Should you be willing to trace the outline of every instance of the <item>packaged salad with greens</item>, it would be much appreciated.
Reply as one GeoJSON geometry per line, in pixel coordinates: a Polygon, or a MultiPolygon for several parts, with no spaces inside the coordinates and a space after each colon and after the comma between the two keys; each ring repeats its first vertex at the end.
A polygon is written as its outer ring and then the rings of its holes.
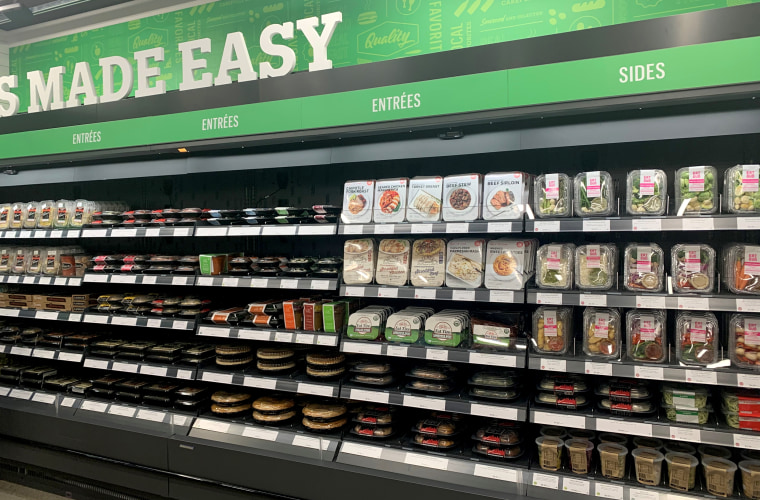
{"type": "Polygon", "coordinates": [[[631,243],[625,248],[623,259],[624,285],[627,290],[638,292],[661,292],[664,286],[664,253],[660,246],[653,243],[631,243]]]}
{"type": "Polygon", "coordinates": [[[676,209],[678,213],[685,202],[684,215],[692,215],[711,214],[716,212],[718,199],[717,180],[717,170],[711,166],[683,167],[677,171],[675,181],[676,209]]]}
{"type": "Polygon", "coordinates": [[[717,317],[711,313],[679,312],[676,318],[676,354],[679,362],[688,365],[699,365],[704,366],[709,365],[717,361],[719,349],[718,337],[719,331],[717,317]]]}
{"type": "Polygon", "coordinates": [[[760,213],[760,190],[758,184],[758,177],[760,169],[760,165],[737,165],[727,170],[724,177],[724,193],[725,207],[727,211],[733,213],[745,214],[760,213]]]}
{"type": "Polygon", "coordinates": [[[628,214],[635,215],[663,215],[667,207],[667,178],[665,172],[661,170],[647,169],[642,169],[630,172],[627,177],[626,210],[628,214]]]}
{"type": "Polygon", "coordinates": [[[649,363],[664,363],[667,358],[666,314],[661,310],[629,310],[626,315],[627,344],[628,358],[633,361],[649,363]]]}
{"type": "Polygon", "coordinates": [[[576,215],[581,217],[598,216],[608,216],[614,213],[614,204],[615,200],[614,187],[611,175],[607,172],[601,171],[595,171],[593,172],[585,172],[577,174],[574,179],[575,193],[575,209],[576,215]]]}
{"type": "Polygon", "coordinates": [[[741,294],[752,294],[756,295],[760,294],[760,246],[753,246],[741,244],[735,244],[726,248],[724,252],[724,267],[723,278],[729,290],[734,293],[741,294]]]}
{"type": "Polygon", "coordinates": [[[582,290],[609,290],[614,285],[616,276],[617,266],[617,248],[612,244],[590,244],[577,247],[575,251],[575,283],[578,288],[582,290]]]}
{"type": "Polygon", "coordinates": [[[715,265],[716,255],[714,250],[706,244],[679,244],[672,247],[671,252],[671,259],[673,282],[673,287],[676,292],[689,293],[712,293],[715,287],[715,265]]]}
{"type": "Polygon", "coordinates": [[[541,246],[537,251],[536,266],[536,282],[539,288],[548,289],[561,289],[568,290],[572,288],[573,284],[573,261],[575,245],[566,243],[564,244],[550,244],[541,246]]]}
{"type": "Polygon", "coordinates": [[[542,174],[535,179],[534,186],[534,207],[536,216],[540,218],[561,217],[568,217],[571,215],[572,197],[572,181],[568,175],[561,173],[556,173],[552,174],[542,174]]]}

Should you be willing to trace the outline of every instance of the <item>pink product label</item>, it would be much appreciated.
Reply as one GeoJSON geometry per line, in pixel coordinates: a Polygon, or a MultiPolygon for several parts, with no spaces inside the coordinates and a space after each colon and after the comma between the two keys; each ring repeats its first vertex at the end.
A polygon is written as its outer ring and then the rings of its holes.
{"type": "Polygon", "coordinates": [[[685,257],[684,266],[686,271],[689,272],[697,273],[701,271],[701,259],[700,255],[701,253],[699,247],[695,246],[686,246],[685,249],[685,257]]]}
{"type": "Polygon", "coordinates": [[[744,318],[744,335],[745,339],[744,344],[754,346],[760,345],[760,320],[753,318],[744,318]]]}
{"type": "Polygon", "coordinates": [[[552,311],[546,311],[544,314],[544,335],[548,337],[558,337],[558,328],[556,316],[556,312],[552,311]]]}
{"type": "Polygon", "coordinates": [[[601,268],[601,251],[599,245],[588,245],[586,253],[586,267],[590,269],[597,269],[601,268]]]}
{"type": "Polygon", "coordinates": [[[691,320],[689,331],[692,344],[693,343],[706,343],[706,325],[704,320],[691,320]]]}
{"type": "Polygon", "coordinates": [[[744,273],[751,275],[756,275],[760,274],[760,247],[745,247],[744,264],[744,273]]]}
{"type": "Polygon", "coordinates": [[[559,179],[558,174],[547,174],[545,178],[545,183],[546,199],[559,199],[559,179]]]}
{"type": "Polygon", "coordinates": [[[641,316],[640,323],[640,328],[639,328],[641,340],[644,341],[654,341],[656,337],[655,332],[655,320],[653,316],[641,316]]]}
{"type": "Polygon", "coordinates": [[[596,313],[594,319],[594,336],[598,338],[607,338],[609,331],[609,314],[603,313],[596,313]]]}
{"type": "Polygon", "coordinates": [[[759,165],[744,165],[742,168],[742,190],[745,192],[757,192],[759,184],[758,185],[759,177],[759,165]]]}
{"type": "Polygon", "coordinates": [[[655,172],[652,170],[642,170],[640,176],[640,181],[639,190],[641,195],[647,196],[651,196],[655,194],[655,172]]]}
{"type": "Polygon", "coordinates": [[[548,248],[547,265],[547,269],[554,270],[561,270],[561,247],[557,246],[551,246],[548,248]]]}
{"type": "Polygon", "coordinates": [[[591,198],[601,197],[601,179],[600,172],[590,172],[586,174],[586,184],[587,196],[591,198]]]}
{"type": "Polygon", "coordinates": [[[689,167],[689,192],[700,192],[704,191],[704,167],[689,167]]]}
{"type": "Polygon", "coordinates": [[[637,247],[637,251],[636,270],[639,273],[651,273],[651,255],[652,255],[650,247],[637,247]]]}

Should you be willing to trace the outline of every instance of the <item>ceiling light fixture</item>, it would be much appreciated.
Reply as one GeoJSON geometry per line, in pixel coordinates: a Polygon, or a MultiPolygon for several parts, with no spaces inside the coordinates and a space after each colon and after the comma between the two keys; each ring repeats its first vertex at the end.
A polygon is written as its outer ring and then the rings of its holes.
{"type": "Polygon", "coordinates": [[[31,7],[30,10],[34,15],[40,14],[52,11],[58,9],[67,7],[87,2],[90,0],[52,0],[52,1],[35,6],[31,7]]]}
{"type": "Polygon", "coordinates": [[[187,153],[189,152],[188,149],[187,149],[183,147],[179,148],[178,147],[178,152],[181,153],[187,153]]]}

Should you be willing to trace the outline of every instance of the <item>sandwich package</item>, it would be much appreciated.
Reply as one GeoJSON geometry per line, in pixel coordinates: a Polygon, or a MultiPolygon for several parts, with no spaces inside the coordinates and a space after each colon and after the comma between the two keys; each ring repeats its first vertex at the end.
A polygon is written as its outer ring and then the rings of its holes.
{"type": "Polygon", "coordinates": [[[483,220],[509,220],[520,219],[530,201],[530,188],[533,176],[522,172],[507,172],[505,173],[490,173],[484,176],[484,195],[483,220]]]}
{"type": "Polygon", "coordinates": [[[410,222],[435,222],[441,220],[442,211],[443,177],[417,177],[410,179],[409,184],[407,214],[407,220],[410,222]]]}
{"type": "Polygon", "coordinates": [[[375,181],[375,187],[373,217],[374,223],[398,223],[406,221],[407,201],[409,179],[405,178],[393,179],[379,180],[375,181]]]}
{"type": "Polygon", "coordinates": [[[443,221],[473,221],[481,218],[481,204],[483,176],[480,174],[465,174],[448,176],[444,178],[443,199],[443,221]]]}
{"type": "Polygon", "coordinates": [[[446,286],[454,288],[477,288],[483,285],[483,266],[485,258],[486,245],[485,240],[479,239],[455,239],[449,241],[447,245],[446,274],[446,286]]]}
{"type": "Polygon", "coordinates": [[[568,175],[561,173],[554,173],[550,174],[543,174],[535,178],[534,189],[534,211],[536,216],[541,218],[568,217],[572,215],[572,205],[573,183],[572,179],[568,175]]]}
{"type": "Polygon", "coordinates": [[[518,290],[523,289],[528,279],[534,274],[535,264],[535,250],[537,246],[537,240],[525,240],[497,239],[488,241],[486,251],[486,260],[484,284],[486,288],[498,290],[518,290]]]}
{"type": "Polygon", "coordinates": [[[372,222],[373,210],[372,210],[375,191],[375,181],[371,180],[363,180],[359,181],[349,181],[344,184],[343,205],[341,216],[341,222],[345,224],[349,224],[368,223],[372,222]]]}

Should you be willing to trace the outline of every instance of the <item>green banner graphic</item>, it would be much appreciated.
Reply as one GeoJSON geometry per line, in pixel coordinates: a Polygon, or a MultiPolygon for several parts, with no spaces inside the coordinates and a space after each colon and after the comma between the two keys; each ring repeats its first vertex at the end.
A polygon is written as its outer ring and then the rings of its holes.
{"type": "MultiPolygon", "coordinates": [[[[25,84],[27,72],[37,70],[47,73],[50,67],[65,66],[65,97],[68,92],[74,65],[81,61],[88,62],[93,69],[98,95],[102,90],[102,78],[97,62],[102,57],[119,55],[131,60],[133,52],[158,47],[166,48],[165,62],[161,63],[161,76],[170,91],[178,89],[181,78],[181,58],[176,46],[181,42],[203,38],[212,39],[212,53],[208,58],[211,71],[218,67],[227,33],[240,31],[245,35],[254,67],[264,60],[271,60],[258,47],[260,31],[266,26],[337,11],[343,11],[343,22],[335,32],[328,53],[335,67],[347,66],[573,31],[756,2],[760,0],[405,0],[221,0],[204,5],[13,48],[10,55],[10,72],[19,76],[20,86],[14,91],[21,98],[21,112],[25,112],[29,104],[29,87],[25,84]]],[[[302,34],[288,43],[297,55],[297,71],[306,70],[311,57],[309,45],[302,34]]]]}
{"type": "Polygon", "coordinates": [[[749,38],[493,72],[341,93],[199,111],[5,135],[0,136],[0,150],[4,159],[199,140],[388,121],[530,105],[728,85],[760,81],[760,66],[755,58],[760,51],[760,37],[749,38]]]}

